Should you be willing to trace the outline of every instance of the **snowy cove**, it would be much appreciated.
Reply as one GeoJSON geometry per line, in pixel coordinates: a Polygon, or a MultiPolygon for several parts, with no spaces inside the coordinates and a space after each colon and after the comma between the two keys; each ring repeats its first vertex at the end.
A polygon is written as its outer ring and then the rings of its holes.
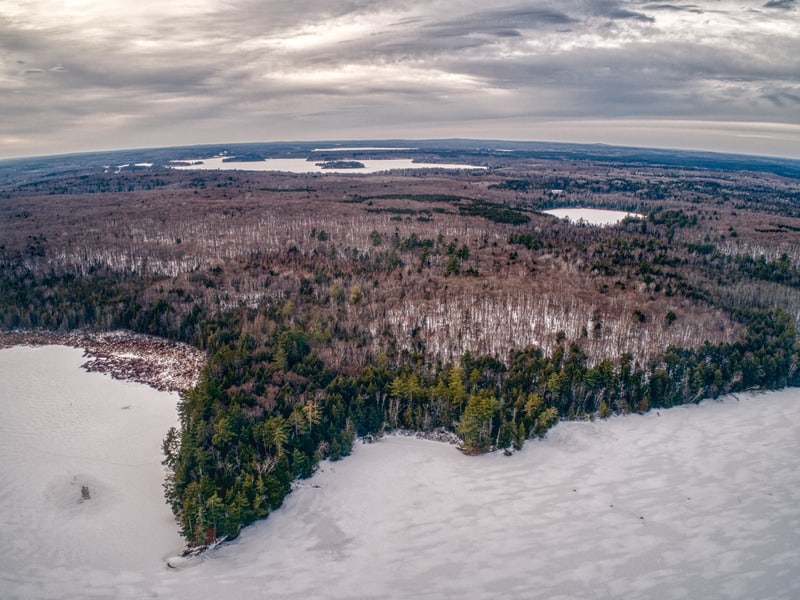
{"type": "Polygon", "coordinates": [[[0,349],[0,524],[5,536],[0,548],[0,594],[4,598],[162,597],[167,598],[273,597],[280,598],[421,598],[505,596],[523,598],[800,598],[800,468],[800,391],[794,389],[589,422],[562,423],[512,457],[495,454],[467,458],[448,445],[392,436],[372,445],[355,444],[353,456],[336,463],[323,462],[313,478],[298,483],[282,508],[186,569],[169,570],[164,559],[182,548],[176,525],[162,496],[161,438],[176,421],[177,396],[81,370],[81,351],[63,347],[0,349]]]}

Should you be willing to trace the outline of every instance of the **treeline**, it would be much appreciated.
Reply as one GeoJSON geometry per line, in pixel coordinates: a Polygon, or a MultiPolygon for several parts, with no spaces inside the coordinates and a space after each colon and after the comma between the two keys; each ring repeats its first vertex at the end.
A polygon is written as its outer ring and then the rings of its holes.
{"type": "Polygon", "coordinates": [[[793,320],[783,310],[750,314],[747,335],[737,344],[706,345],[698,349],[668,349],[661,361],[642,366],[629,355],[589,367],[579,344],[562,341],[548,353],[536,347],[514,352],[507,363],[493,357],[464,355],[458,363],[446,365],[429,362],[423,351],[397,356],[382,355],[356,369],[333,370],[320,359],[320,350],[330,342],[310,323],[287,315],[278,308],[256,314],[233,313],[217,323],[216,331],[226,334],[207,338],[211,356],[199,383],[180,403],[181,429],[171,431],[163,444],[170,473],[165,493],[180,524],[181,532],[192,545],[206,544],[220,537],[235,537],[243,526],[266,515],[283,502],[293,479],[310,476],[319,460],[349,455],[355,436],[374,436],[395,428],[429,431],[444,429],[460,435],[464,452],[479,453],[493,449],[520,448],[529,437],[543,435],[560,418],[590,418],[675,405],[756,387],[766,389],[800,384],[800,354],[793,320]],[[260,340],[242,330],[256,319],[270,335],[260,340]]]}
{"type": "MultiPolygon", "coordinates": [[[[740,316],[748,325],[747,334],[734,344],[705,345],[697,349],[668,349],[661,360],[642,366],[631,354],[590,366],[580,344],[563,339],[547,352],[537,347],[514,352],[505,363],[492,356],[463,355],[457,363],[443,365],[432,360],[421,344],[411,352],[399,352],[389,344],[386,354],[334,368],[322,358],[356,333],[331,323],[321,328],[312,305],[265,304],[258,310],[239,309],[220,314],[206,309],[174,289],[146,301],[140,292],[142,281],[97,274],[85,279],[70,275],[1,279],[4,327],[29,326],[56,329],[121,327],[189,342],[208,350],[210,358],[198,386],[184,396],[180,404],[181,428],[170,431],[164,443],[165,463],[172,470],[165,486],[166,496],[180,524],[181,532],[193,546],[237,535],[241,528],[281,505],[293,479],[310,476],[319,460],[347,456],[356,436],[380,435],[386,429],[447,430],[460,435],[464,452],[477,453],[495,449],[520,448],[529,437],[542,435],[561,418],[585,418],[665,407],[751,388],[774,388],[800,384],[800,352],[793,320],[785,311],[753,312],[740,316]]],[[[451,244],[446,253],[455,260],[466,258],[468,249],[451,244]]],[[[418,242],[422,250],[431,246],[427,240],[418,242]]]]}
{"type": "MultiPolygon", "coordinates": [[[[243,308],[221,313],[196,301],[187,291],[167,288],[159,295],[134,276],[97,272],[85,277],[68,274],[35,277],[22,269],[3,271],[0,280],[0,315],[4,328],[95,329],[124,328],[187,342],[208,350],[209,360],[198,386],[184,396],[180,404],[181,429],[170,431],[163,445],[171,472],[164,489],[185,537],[191,544],[200,545],[222,536],[235,536],[242,526],[263,517],[282,503],[294,478],[310,476],[319,460],[347,456],[356,436],[380,435],[385,429],[446,430],[459,435],[464,452],[477,453],[493,449],[520,448],[529,437],[543,435],[558,419],[589,418],[669,406],[752,388],[774,388],[800,384],[800,351],[793,319],[784,311],[752,311],[738,315],[747,325],[747,333],[735,344],[706,344],[696,349],[668,348],[659,360],[644,365],[628,353],[616,360],[588,361],[580,343],[560,338],[552,349],[529,348],[513,352],[507,360],[465,354],[455,363],[441,364],[427,354],[423,343],[401,352],[388,340],[383,354],[364,353],[365,361],[344,361],[336,367],[326,358],[350,344],[362,344],[363,333],[336,322],[320,323],[317,305],[301,294],[292,302],[265,303],[257,310],[243,308]]],[[[469,257],[469,248],[451,243],[445,251],[454,264],[469,257]]],[[[430,249],[434,241],[410,237],[405,242],[417,250],[430,249]]],[[[514,243],[534,245],[534,238],[518,238],[514,243]]]]}
{"type": "Polygon", "coordinates": [[[98,271],[87,276],[66,273],[37,276],[28,269],[0,269],[0,328],[5,330],[24,329],[40,329],[52,331],[71,331],[82,329],[103,331],[122,329],[188,343],[205,350],[213,340],[221,326],[215,311],[200,298],[195,298],[183,289],[168,289],[158,293],[147,288],[154,282],[134,275],[108,271],[98,271]]]}
{"type": "Polygon", "coordinates": [[[788,255],[784,253],[777,259],[773,260],[769,260],[763,256],[757,258],[747,255],[737,255],[732,259],[735,264],[735,268],[738,273],[747,275],[753,278],[777,283],[794,287],[800,287],[800,270],[793,266],[788,255]]]}
{"type": "MultiPolygon", "coordinates": [[[[90,328],[109,329],[121,326],[121,316],[125,309],[125,304],[135,296],[139,283],[119,273],[116,277],[98,274],[83,277],[70,273],[36,275],[29,269],[7,267],[0,269],[0,325],[5,329],[42,329],[68,331],[80,328],[90,328]]],[[[128,327],[137,331],[141,327],[128,327]]]]}
{"type": "Polygon", "coordinates": [[[480,216],[497,223],[504,223],[516,225],[526,224],[530,221],[530,217],[520,211],[507,206],[489,202],[482,200],[472,200],[471,204],[458,206],[459,214],[466,216],[480,216]]]}

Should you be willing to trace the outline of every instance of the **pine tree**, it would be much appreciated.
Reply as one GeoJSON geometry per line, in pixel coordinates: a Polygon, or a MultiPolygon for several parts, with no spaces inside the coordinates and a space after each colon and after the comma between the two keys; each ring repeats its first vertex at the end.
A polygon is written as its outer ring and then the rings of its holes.
{"type": "Polygon", "coordinates": [[[458,433],[462,437],[464,450],[469,453],[485,452],[490,448],[492,441],[492,427],[494,416],[500,408],[495,397],[485,392],[481,392],[476,395],[470,397],[458,427],[458,433]]]}

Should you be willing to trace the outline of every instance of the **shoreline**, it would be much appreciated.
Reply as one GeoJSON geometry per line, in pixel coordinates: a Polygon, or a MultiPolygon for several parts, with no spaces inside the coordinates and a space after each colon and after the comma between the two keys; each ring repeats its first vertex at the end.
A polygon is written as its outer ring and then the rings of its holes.
{"type": "Polygon", "coordinates": [[[86,360],[81,366],[85,371],[104,373],[118,380],[143,383],[159,391],[172,392],[183,392],[196,385],[200,372],[206,361],[205,353],[189,345],[146,335],[123,330],[104,332],[75,331],[71,332],[58,332],[29,330],[0,331],[0,349],[22,346],[36,346],[59,345],[82,349],[86,360]]]}
{"type": "Polygon", "coordinates": [[[460,446],[462,440],[454,433],[446,430],[442,427],[427,431],[421,430],[420,431],[405,429],[397,429],[387,430],[383,435],[369,436],[366,438],[360,438],[363,444],[379,442],[382,437],[403,437],[412,438],[446,444],[452,446],[460,446]]]}

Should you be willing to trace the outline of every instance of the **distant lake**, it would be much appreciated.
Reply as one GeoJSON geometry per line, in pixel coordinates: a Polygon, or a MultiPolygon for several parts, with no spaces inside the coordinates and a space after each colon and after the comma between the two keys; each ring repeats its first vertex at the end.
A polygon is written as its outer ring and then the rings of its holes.
{"type": "Polygon", "coordinates": [[[566,219],[573,223],[584,223],[590,225],[594,225],[603,226],[617,224],[627,217],[642,218],[643,216],[639,214],[624,211],[608,210],[588,208],[562,208],[543,211],[545,213],[561,219],[566,219]]]}
{"type": "Polygon", "coordinates": [[[388,152],[395,151],[409,151],[418,150],[418,148],[408,147],[328,147],[324,148],[314,148],[312,152],[352,152],[375,151],[384,151],[388,152]]]}
{"type": "Polygon", "coordinates": [[[276,171],[298,173],[332,173],[363,174],[381,172],[390,170],[411,169],[456,169],[463,170],[484,169],[487,167],[463,164],[425,163],[415,162],[411,159],[359,159],[358,162],[364,164],[364,168],[330,168],[324,169],[315,162],[326,162],[321,160],[311,161],[304,159],[268,159],[263,161],[223,162],[228,157],[214,157],[203,159],[188,159],[174,162],[197,163],[185,166],[172,166],[172,168],[182,170],[236,170],[259,171],[276,171]]]}
{"type": "Polygon", "coordinates": [[[391,436],[369,446],[357,442],[352,456],[336,463],[324,462],[314,477],[297,483],[282,508],[186,569],[167,569],[164,559],[181,547],[174,520],[161,494],[160,439],[176,419],[176,396],[80,369],[81,351],[65,347],[19,348],[0,350],[0,522],[0,595],[4,600],[38,598],[170,598],[204,600],[227,598],[563,598],[800,598],[800,471],[796,452],[800,446],[800,389],[754,394],[591,422],[563,422],[510,458],[498,453],[475,457],[464,456],[451,445],[391,436]],[[82,500],[82,485],[92,497],[82,500]]]}

